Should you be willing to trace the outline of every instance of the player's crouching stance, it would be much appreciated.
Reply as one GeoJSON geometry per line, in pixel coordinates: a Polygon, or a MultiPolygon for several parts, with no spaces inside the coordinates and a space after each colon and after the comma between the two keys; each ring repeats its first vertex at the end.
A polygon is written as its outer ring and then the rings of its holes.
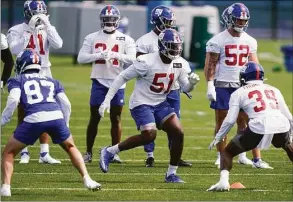
{"type": "Polygon", "coordinates": [[[55,144],[59,144],[69,155],[72,163],[77,169],[83,178],[83,182],[85,187],[91,190],[97,190],[101,188],[100,184],[92,180],[88,174],[81,154],[75,145],[72,137],[68,128],[71,110],[71,106],[62,86],[58,81],[51,78],[40,75],[39,72],[41,68],[41,57],[32,49],[25,49],[23,53],[16,59],[16,72],[18,75],[8,81],[8,86],[9,94],[6,107],[3,111],[1,121],[1,127],[9,122],[19,102],[24,106],[25,116],[24,120],[16,129],[6,145],[3,152],[2,159],[2,176],[3,184],[1,188],[1,196],[11,196],[10,186],[13,169],[14,158],[22,149],[28,145],[33,145],[38,138],[45,132],[49,134],[55,144]]]}
{"type": "Polygon", "coordinates": [[[136,123],[138,129],[142,134],[133,136],[120,143],[110,147],[105,147],[101,150],[100,161],[100,167],[103,172],[108,172],[109,164],[114,155],[121,151],[130,149],[147,144],[155,140],[157,132],[157,127],[163,130],[168,134],[170,134],[172,142],[170,150],[170,164],[165,178],[165,182],[180,183],[184,183],[176,173],[183,149],[184,134],[180,122],[175,113],[166,100],[166,97],[174,83],[178,80],[183,90],[190,93],[199,80],[199,76],[194,73],[188,75],[183,66],[185,64],[180,56],[182,49],[182,39],[176,30],[172,29],[167,29],[160,33],[158,41],[159,48],[158,52],[143,55],[138,57],[136,61],[119,75],[112,84],[99,110],[100,114],[103,118],[105,109],[109,112],[110,108],[110,102],[115,94],[122,85],[133,78],[137,78],[134,90],[130,99],[129,105],[132,116],[136,123]]]}
{"type": "Polygon", "coordinates": [[[210,149],[223,140],[225,134],[227,134],[236,121],[240,109],[243,109],[249,115],[249,123],[243,135],[236,135],[225,148],[221,155],[220,167],[221,171],[220,181],[216,184],[210,187],[207,191],[228,191],[230,187],[229,180],[229,172],[232,168],[232,161],[233,157],[244,151],[248,151],[256,147],[260,142],[266,142],[263,147],[268,147],[271,142],[277,148],[283,148],[287,153],[289,158],[293,163],[293,144],[290,138],[290,132],[293,128],[293,124],[292,115],[289,110],[280,91],[274,87],[263,83],[264,73],[262,66],[254,62],[248,62],[244,68],[240,71],[240,79],[243,86],[235,91],[232,95],[229,104],[229,111],[219,131],[216,135],[215,138],[209,147],[210,149]]]}

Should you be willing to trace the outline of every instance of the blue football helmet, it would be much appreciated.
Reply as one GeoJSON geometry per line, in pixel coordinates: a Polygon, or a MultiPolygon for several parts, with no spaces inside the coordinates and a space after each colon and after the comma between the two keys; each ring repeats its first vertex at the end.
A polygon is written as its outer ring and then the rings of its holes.
{"type": "Polygon", "coordinates": [[[221,16],[222,17],[222,21],[219,22],[223,25],[224,28],[225,26],[226,30],[228,28],[231,26],[230,20],[230,16],[228,12],[229,7],[227,8],[223,11],[223,12],[221,16]]]}
{"type": "Polygon", "coordinates": [[[151,11],[151,21],[150,19],[151,24],[153,24],[161,31],[167,28],[172,28],[175,24],[175,16],[171,9],[165,6],[161,5],[156,7],[151,11]]]}
{"type": "Polygon", "coordinates": [[[242,85],[246,85],[247,80],[248,81],[257,80],[264,80],[264,71],[263,67],[259,64],[255,62],[251,61],[247,63],[242,67],[240,71],[240,80],[242,85]]]}
{"type": "Polygon", "coordinates": [[[164,29],[159,35],[158,40],[159,52],[167,57],[172,60],[176,59],[176,58],[180,57],[180,56],[182,52],[182,47],[183,41],[179,33],[174,29],[164,29]]]}
{"type": "Polygon", "coordinates": [[[24,16],[27,21],[31,21],[30,20],[33,15],[40,14],[47,14],[47,7],[44,1],[40,0],[27,0],[24,4],[24,16]]]}
{"type": "Polygon", "coordinates": [[[117,29],[119,25],[120,17],[120,12],[117,7],[116,7],[112,5],[106,5],[100,12],[100,20],[102,29],[108,32],[111,32],[117,29]]]}
{"type": "Polygon", "coordinates": [[[33,69],[40,70],[41,68],[41,58],[37,52],[30,48],[26,48],[28,49],[24,49],[24,51],[20,53],[16,60],[15,67],[15,71],[18,75],[26,71],[26,70],[33,69]]]}
{"type": "Polygon", "coordinates": [[[235,31],[240,32],[246,31],[247,28],[249,23],[250,15],[249,9],[243,4],[241,3],[235,3],[228,7],[229,21],[229,22],[235,31]],[[240,25],[239,23],[240,21],[240,25]]]}

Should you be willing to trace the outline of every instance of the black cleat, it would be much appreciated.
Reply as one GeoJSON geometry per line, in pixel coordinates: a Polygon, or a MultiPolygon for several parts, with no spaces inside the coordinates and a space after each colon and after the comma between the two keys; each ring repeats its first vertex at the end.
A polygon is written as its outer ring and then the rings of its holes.
{"type": "Polygon", "coordinates": [[[180,161],[178,165],[178,166],[183,167],[190,167],[193,165],[189,162],[185,161],[181,159],[180,160],[180,161]]]}
{"type": "Polygon", "coordinates": [[[146,159],[146,165],[145,163],[146,167],[154,167],[154,158],[152,157],[150,157],[146,159]]]}

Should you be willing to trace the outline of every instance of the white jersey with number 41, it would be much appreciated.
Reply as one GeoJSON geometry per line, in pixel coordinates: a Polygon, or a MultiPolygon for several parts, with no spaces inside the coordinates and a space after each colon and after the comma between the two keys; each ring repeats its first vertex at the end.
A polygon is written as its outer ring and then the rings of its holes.
{"type": "Polygon", "coordinates": [[[257,53],[257,41],[252,37],[245,32],[241,33],[240,37],[234,37],[226,30],[216,35],[207,42],[206,47],[206,52],[219,53],[220,57],[216,67],[215,79],[218,81],[233,82],[239,82],[239,76],[240,68],[245,65],[248,60],[249,54],[257,53]]]}

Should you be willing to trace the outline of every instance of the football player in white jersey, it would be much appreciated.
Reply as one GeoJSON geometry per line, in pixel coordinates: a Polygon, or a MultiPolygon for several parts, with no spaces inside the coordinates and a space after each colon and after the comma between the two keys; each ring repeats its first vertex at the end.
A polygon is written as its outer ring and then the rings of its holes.
{"type": "MultiPolygon", "coordinates": [[[[210,107],[215,110],[216,123],[215,132],[216,134],[220,128],[223,121],[227,114],[229,107],[228,103],[231,95],[236,89],[240,87],[239,74],[240,68],[248,61],[253,61],[258,62],[257,51],[257,41],[245,32],[248,26],[250,15],[248,8],[243,3],[234,3],[224,11],[222,17],[224,22],[223,22],[227,29],[213,37],[207,42],[206,49],[205,75],[208,85],[207,96],[211,103],[210,107]]],[[[271,168],[267,163],[261,160],[259,149],[253,149],[253,161],[251,161],[246,157],[246,153],[239,154],[238,163],[243,164],[252,164],[253,167],[258,168],[271,168]]],[[[237,131],[238,134],[243,132],[246,127],[247,120],[247,116],[243,111],[239,113],[239,117],[237,121],[238,126],[237,131]]],[[[224,141],[217,145],[218,157],[215,163],[219,168],[220,160],[220,154],[226,145],[226,137],[224,141]]]]}
{"type": "Polygon", "coordinates": [[[189,92],[192,90],[199,80],[199,76],[194,73],[188,74],[183,66],[187,65],[180,55],[182,51],[182,40],[178,32],[173,29],[166,29],[160,33],[158,41],[159,45],[159,52],[146,54],[138,57],[136,61],[119,75],[112,84],[102,104],[99,109],[99,113],[103,118],[105,110],[110,111],[110,102],[120,87],[133,78],[137,78],[134,90],[129,101],[129,106],[132,116],[136,123],[137,128],[142,134],[133,136],[120,143],[110,147],[105,147],[101,150],[100,161],[100,167],[103,172],[108,172],[109,164],[116,153],[127,150],[143,145],[147,144],[155,140],[158,128],[163,130],[171,137],[170,162],[169,167],[165,177],[165,182],[176,183],[184,183],[176,173],[183,149],[184,135],[182,127],[179,120],[175,114],[174,110],[166,100],[167,95],[176,81],[178,81],[184,91],[189,92]]]}
{"type": "MultiPolygon", "coordinates": [[[[144,54],[158,52],[158,42],[157,44],[159,34],[165,29],[173,27],[175,24],[175,16],[171,9],[166,6],[161,5],[154,8],[151,12],[151,23],[155,25],[154,29],[142,36],[136,41],[136,45],[137,57],[144,54]]],[[[176,115],[180,118],[180,87],[177,81],[176,84],[172,86],[170,92],[167,97],[167,101],[175,111],[176,115]]],[[[144,150],[147,154],[146,167],[154,167],[154,156],[155,142],[151,142],[150,144],[144,145],[144,150]]],[[[192,164],[181,159],[179,165],[180,166],[191,166],[192,164]]],[[[191,72],[190,67],[187,61],[184,61],[188,64],[183,66],[187,68],[188,73],[191,72]]],[[[168,137],[169,145],[169,149],[171,144],[170,140],[168,137]]]]}
{"type": "MultiPolygon", "coordinates": [[[[77,58],[79,63],[92,63],[92,69],[91,76],[92,84],[90,100],[90,118],[87,129],[86,142],[87,149],[84,158],[84,162],[91,162],[93,153],[92,150],[97,133],[99,123],[101,118],[98,112],[98,110],[104,99],[113,81],[125,67],[129,66],[135,59],[136,52],[134,39],[122,33],[117,30],[120,18],[120,14],[119,9],[112,5],[107,5],[100,12],[100,20],[102,29],[86,36],[82,47],[77,58]]],[[[127,85],[122,85],[111,102],[111,111],[110,115],[111,125],[111,131],[112,145],[115,145],[119,143],[121,139],[121,114],[124,103],[124,90],[127,85]]],[[[112,162],[122,163],[118,155],[116,155],[112,162]]]]}
{"type": "MultiPolygon", "coordinates": [[[[29,0],[24,3],[24,17],[25,19],[23,23],[16,25],[9,29],[7,37],[9,46],[12,53],[17,56],[20,53],[26,48],[31,48],[38,52],[42,59],[40,74],[48,77],[52,77],[50,68],[51,64],[49,60],[49,50],[51,47],[57,49],[61,48],[63,44],[62,40],[54,26],[52,26],[49,20],[49,16],[47,14],[47,7],[44,1],[29,0]]],[[[48,134],[43,134],[40,138],[40,154],[39,163],[60,164],[61,162],[51,157],[49,153],[49,138],[48,134]]],[[[21,159],[20,163],[29,163],[30,156],[27,147],[21,151],[21,159]]],[[[18,125],[23,121],[24,115],[23,107],[20,105],[18,109],[18,125]]]]}
{"type": "Polygon", "coordinates": [[[224,140],[223,139],[236,122],[239,111],[242,109],[246,112],[249,118],[248,126],[247,127],[242,135],[236,135],[225,148],[221,155],[221,160],[220,167],[221,171],[220,181],[216,184],[210,187],[207,191],[228,191],[230,187],[229,180],[229,172],[232,168],[232,158],[242,152],[251,150],[264,141],[266,142],[264,146],[267,147],[272,143],[277,148],[281,148],[285,150],[290,160],[293,162],[293,144],[290,138],[290,134],[293,130],[293,124],[292,115],[289,110],[281,93],[277,88],[263,83],[264,77],[264,71],[262,66],[254,62],[249,62],[241,69],[240,76],[242,87],[232,93],[229,104],[229,110],[227,115],[219,130],[209,147],[210,149],[224,140]]]}
{"type": "Polygon", "coordinates": [[[5,86],[7,82],[11,75],[12,70],[14,62],[13,59],[10,49],[9,50],[7,39],[5,35],[1,33],[1,59],[4,64],[3,70],[1,78],[1,89],[5,86]]]}

